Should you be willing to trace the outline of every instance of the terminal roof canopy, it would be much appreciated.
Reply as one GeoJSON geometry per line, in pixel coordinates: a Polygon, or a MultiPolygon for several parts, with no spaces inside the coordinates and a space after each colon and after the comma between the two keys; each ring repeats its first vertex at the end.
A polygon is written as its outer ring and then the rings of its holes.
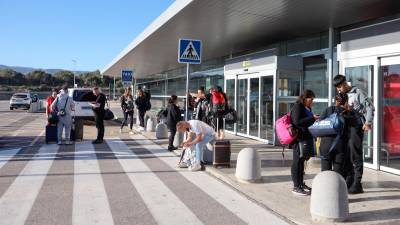
{"type": "Polygon", "coordinates": [[[284,40],[328,30],[329,26],[340,27],[368,20],[400,13],[400,0],[310,0],[306,1],[290,0],[177,0],[137,37],[101,72],[105,75],[120,76],[122,69],[134,69],[136,79],[141,77],[180,67],[177,61],[178,51],[178,42],[180,38],[199,39],[203,41],[203,59],[210,59],[251,50],[262,47],[280,40],[284,40]]]}

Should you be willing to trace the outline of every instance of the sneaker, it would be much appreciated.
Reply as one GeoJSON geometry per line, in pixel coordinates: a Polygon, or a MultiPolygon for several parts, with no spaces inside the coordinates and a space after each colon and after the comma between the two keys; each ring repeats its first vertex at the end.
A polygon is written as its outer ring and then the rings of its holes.
{"type": "Polygon", "coordinates": [[[357,194],[364,193],[364,191],[362,187],[361,183],[360,183],[356,182],[358,183],[353,183],[353,185],[348,189],[348,193],[351,194],[357,194]]]}
{"type": "Polygon", "coordinates": [[[180,163],[178,163],[177,167],[180,168],[188,168],[188,165],[186,163],[182,162],[180,163]]]}
{"type": "Polygon", "coordinates": [[[123,130],[121,127],[120,132],[121,135],[123,131],[123,130]]]}
{"type": "Polygon", "coordinates": [[[194,163],[193,165],[189,166],[189,171],[193,172],[198,171],[202,170],[201,169],[201,167],[200,163],[194,163]]]}
{"type": "Polygon", "coordinates": [[[91,142],[93,143],[91,144],[100,144],[104,142],[101,140],[95,140],[91,142]]]}
{"type": "Polygon", "coordinates": [[[65,144],[68,145],[72,145],[71,141],[66,141],[65,144]]]}
{"type": "Polygon", "coordinates": [[[178,149],[178,148],[173,146],[169,146],[168,149],[168,151],[173,151],[178,149]]]}
{"type": "Polygon", "coordinates": [[[57,144],[59,145],[62,145],[62,142],[60,141],[59,140],[57,144]]]}
{"type": "Polygon", "coordinates": [[[302,186],[303,190],[310,193],[311,195],[312,188],[306,185],[305,182],[304,182],[302,186]]]}
{"type": "Polygon", "coordinates": [[[294,187],[292,191],[293,194],[300,196],[306,196],[310,194],[301,187],[294,187]]]}
{"type": "Polygon", "coordinates": [[[134,133],[132,129],[130,129],[129,134],[133,135],[134,133]]]}

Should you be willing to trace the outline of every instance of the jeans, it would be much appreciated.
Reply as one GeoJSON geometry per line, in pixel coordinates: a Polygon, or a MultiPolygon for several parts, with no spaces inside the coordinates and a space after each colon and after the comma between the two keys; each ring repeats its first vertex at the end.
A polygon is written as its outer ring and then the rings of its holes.
{"type": "Polygon", "coordinates": [[[66,115],[64,116],[59,116],[59,121],[57,125],[57,129],[58,141],[62,141],[62,133],[65,128],[65,140],[68,141],[70,140],[70,136],[72,124],[72,118],[70,115],[66,115]]]}
{"type": "Polygon", "coordinates": [[[98,140],[102,141],[104,137],[104,129],[105,131],[104,124],[104,118],[105,112],[103,111],[98,111],[100,112],[95,112],[95,120],[97,131],[97,140],[98,140]]]}
{"type": "Polygon", "coordinates": [[[123,111],[124,117],[124,119],[121,126],[121,130],[127,123],[128,119],[129,116],[130,120],[130,129],[132,129],[133,125],[133,116],[134,112],[133,111],[129,111],[127,112],[123,111]]]}
{"type": "Polygon", "coordinates": [[[171,126],[173,127],[170,127],[169,144],[168,147],[174,147],[173,142],[174,144],[174,139],[177,131],[176,126],[171,126]]]}
{"type": "Polygon", "coordinates": [[[144,123],[145,124],[144,122],[144,118],[146,111],[139,111],[139,116],[140,126],[144,128],[145,127],[144,123]]]}
{"type": "Polygon", "coordinates": [[[203,140],[196,144],[195,151],[195,161],[200,163],[201,159],[203,148],[206,144],[214,140],[215,138],[215,136],[213,135],[205,135],[203,139],[203,140]]]}

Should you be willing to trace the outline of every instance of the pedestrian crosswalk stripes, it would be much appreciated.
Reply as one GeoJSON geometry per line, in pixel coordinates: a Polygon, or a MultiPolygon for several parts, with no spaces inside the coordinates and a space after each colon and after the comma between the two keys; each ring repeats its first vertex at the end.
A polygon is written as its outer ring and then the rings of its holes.
{"type": "MultiPolygon", "coordinates": [[[[34,157],[30,158],[17,177],[0,198],[0,224],[54,224],[54,221],[61,220],[57,224],[184,224],[229,224],[265,224],[265,220],[272,224],[287,224],[283,220],[204,172],[191,173],[186,170],[176,168],[177,157],[160,146],[140,135],[132,135],[129,139],[113,138],[107,139],[105,144],[95,146],[88,141],[76,142],[74,151],[69,148],[52,145],[43,145],[34,157]],[[45,195],[51,190],[51,186],[59,188],[61,192],[60,200],[72,199],[69,203],[59,204],[66,207],[58,207],[44,206],[47,200],[57,201],[57,192],[52,192],[50,198],[45,195]],[[38,213],[42,209],[49,210],[48,221],[38,213]],[[129,219],[137,220],[144,219],[147,221],[130,221],[129,219]],[[65,184],[64,189],[58,182],[65,184]],[[70,163],[61,163],[66,160],[70,163]]],[[[6,160],[15,155],[25,152],[14,149],[0,154],[0,173],[4,165],[15,162],[6,160]]],[[[0,184],[4,178],[0,175],[0,184]]]]}
{"type": "Polygon", "coordinates": [[[0,220],[2,224],[23,225],[28,215],[42,186],[44,180],[53,162],[55,154],[58,149],[58,145],[45,145],[40,148],[39,151],[25,167],[0,199],[0,220]],[[46,156],[46,160],[42,160],[42,156],[46,156]]]}
{"type": "MultiPolygon", "coordinates": [[[[141,159],[137,158],[135,159],[118,159],[126,173],[127,173],[130,180],[139,193],[157,222],[159,224],[202,224],[202,223],[191,210],[187,208],[167,186],[145,165],[141,159]]],[[[107,142],[113,152],[120,151],[134,155],[136,154],[131,152],[126,144],[115,138],[114,140],[108,140],[107,142]]]]}
{"type": "Polygon", "coordinates": [[[72,221],[74,225],[89,225],[93,224],[102,225],[110,225],[114,224],[102,178],[93,145],[88,142],[83,142],[75,145],[75,156],[82,156],[74,161],[74,180],[73,203],[73,208],[72,221]]]}
{"type": "Polygon", "coordinates": [[[13,158],[15,154],[19,152],[22,149],[18,148],[15,148],[17,149],[13,149],[2,151],[0,151],[0,169],[11,159],[13,158]]]}
{"type": "Polygon", "coordinates": [[[188,180],[192,182],[201,189],[241,219],[250,224],[265,224],[265,221],[270,221],[267,223],[272,225],[277,224],[287,224],[272,213],[259,206],[233,190],[227,187],[223,184],[208,175],[204,173],[190,173],[182,172],[182,170],[176,168],[176,159],[169,157],[164,157],[173,154],[169,152],[165,152],[159,153],[162,147],[148,140],[144,136],[138,135],[132,135],[132,138],[137,142],[171,167],[181,171],[180,173],[188,180]]]}

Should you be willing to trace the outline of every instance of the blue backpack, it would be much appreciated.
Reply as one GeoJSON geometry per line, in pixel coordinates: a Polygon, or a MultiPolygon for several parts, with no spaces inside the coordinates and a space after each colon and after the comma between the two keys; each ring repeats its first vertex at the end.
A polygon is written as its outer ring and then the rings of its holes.
{"type": "Polygon", "coordinates": [[[320,137],[336,135],[341,135],[343,131],[344,125],[344,121],[343,117],[336,112],[335,112],[328,117],[322,120],[317,120],[313,125],[308,128],[311,134],[315,137],[320,137]]]}

